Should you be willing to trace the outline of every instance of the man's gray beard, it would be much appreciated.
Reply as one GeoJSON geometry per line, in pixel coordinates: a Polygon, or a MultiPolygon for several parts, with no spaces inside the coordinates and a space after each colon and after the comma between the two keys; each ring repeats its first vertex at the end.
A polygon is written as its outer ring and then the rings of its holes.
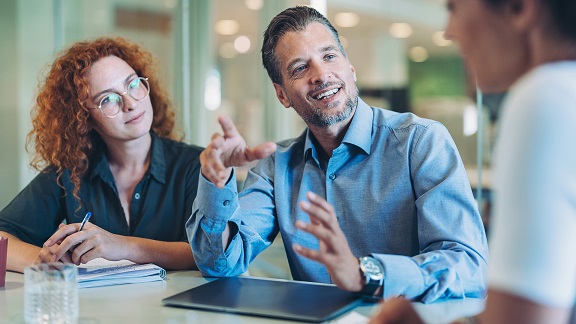
{"type": "Polygon", "coordinates": [[[319,127],[326,127],[334,125],[342,121],[347,119],[351,115],[355,108],[358,102],[358,97],[357,95],[354,102],[351,97],[347,97],[346,102],[345,109],[341,112],[336,115],[331,115],[325,114],[322,110],[315,107],[304,115],[297,111],[302,118],[306,124],[313,125],[319,127]]]}

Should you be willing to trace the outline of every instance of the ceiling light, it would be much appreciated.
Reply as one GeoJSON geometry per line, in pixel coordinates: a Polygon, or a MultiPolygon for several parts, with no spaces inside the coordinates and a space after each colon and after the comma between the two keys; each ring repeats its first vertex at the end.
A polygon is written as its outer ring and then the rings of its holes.
{"type": "Polygon", "coordinates": [[[220,107],[222,94],[221,93],[221,78],[220,74],[218,70],[213,68],[208,71],[207,77],[205,81],[205,87],[204,102],[206,109],[212,111],[216,110],[220,107]]]}
{"type": "Polygon", "coordinates": [[[409,56],[412,61],[419,63],[419,62],[423,62],[427,60],[429,56],[428,52],[424,47],[420,46],[414,46],[416,47],[412,47],[409,51],[409,56]]]}
{"type": "Polygon", "coordinates": [[[263,0],[245,0],[245,5],[248,9],[253,10],[259,10],[262,8],[263,4],[263,0]]]}
{"type": "Polygon", "coordinates": [[[215,28],[216,32],[221,35],[233,35],[237,33],[239,29],[239,23],[235,20],[221,20],[217,22],[216,21],[215,28]]]}
{"type": "Polygon", "coordinates": [[[412,26],[406,23],[394,23],[390,25],[389,30],[390,33],[393,37],[398,38],[407,38],[411,36],[413,32],[412,26]]]}
{"type": "Polygon", "coordinates": [[[335,15],[335,24],[340,27],[353,27],[357,25],[358,25],[360,19],[358,15],[358,14],[351,12],[340,12],[335,15]]]}
{"type": "Polygon", "coordinates": [[[238,37],[234,40],[234,48],[240,53],[245,53],[249,51],[251,46],[251,42],[249,38],[243,35],[238,37]]]}

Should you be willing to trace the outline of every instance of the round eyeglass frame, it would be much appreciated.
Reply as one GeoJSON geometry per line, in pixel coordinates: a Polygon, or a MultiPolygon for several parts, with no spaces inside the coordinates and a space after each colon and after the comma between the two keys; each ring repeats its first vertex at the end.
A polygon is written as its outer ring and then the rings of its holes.
{"type": "Polygon", "coordinates": [[[109,96],[107,95],[101,99],[97,108],[89,108],[92,109],[98,109],[102,114],[108,118],[115,118],[124,108],[125,102],[123,96],[127,94],[136,101],[140,101],[145,99],[149,96],[150,90],[150,86],[147,77],[137,77],[126,84],[126,90],[122,93],[114,93],[119,95],[120,101],[118,102],[119,108],[117,112],[113,115],[107,115],[104,111],[102,107],[103,103],[102,102],[109,96]],[[146,89],[146,94],[141,98],[137,98],[133,96],[129,88],[130,84],[137,79],[141,81],[144,85],[146,89]]]}

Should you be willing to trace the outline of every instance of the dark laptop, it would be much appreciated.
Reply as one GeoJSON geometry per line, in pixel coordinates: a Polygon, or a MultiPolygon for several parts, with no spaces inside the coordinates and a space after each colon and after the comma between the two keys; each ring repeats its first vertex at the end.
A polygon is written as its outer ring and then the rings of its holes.
{"type": "Polygon", "coordinates": [[[243,277],[233,277],[229,278],[221,278],[161,300],[166,305],[259,316],[311,322],[321,322],[329,320],[353,308],[361,302],[361,295],[344,291],[332,285],[293,281],[243,277]]]}

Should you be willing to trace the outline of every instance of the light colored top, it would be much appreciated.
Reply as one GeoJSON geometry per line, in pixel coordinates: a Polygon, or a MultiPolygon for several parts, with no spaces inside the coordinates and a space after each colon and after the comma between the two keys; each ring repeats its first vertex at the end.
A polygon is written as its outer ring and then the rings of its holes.
{"type": "Polygon", "coordinates": [[[576,203],[576,61],[547,64],[539,67],[527,74],[513,86],[505,102],[497,143],[494,162],[495,206],[490,245],[491,251],[491,263],[489,273],[490,286],[516,294],[543,304],[565,307],[573,305],[576,300],[576,203]]]}
{"type": "Polygon", "coordinates": [[[250,262],[271,243],[279,232],[285,244],[287,256],[293,278],[297,280],[331,283],[330,275],[323,265],[296,254],[291,247],[295,243],[318,250],[318,239],[295,228],[295,220],[309,221],[309,216],[296,206],[311,191],[325,198],[334,207],[339,223],[355,256],[374,254],[385,267],[384,297],[402,295],[408,298],[429,302],[442,298],[475,297],[484,296],[487,247],[483,226],[475,204],[464,167],[454,143],[445,127],[440,123],[420,118],[412,114],[403,114],[372,107],[359,100],[357,109],[342,143],[329,161],[322,163],[310,131],[305,131],[300,137],[278,143],[277,152],[260,162],[248,174],[243,191],[238,195],[234,176],[222,190],[201,176],[192,215],[187,224],[187,232],[198,266],[205,276],[235,276],[246,271],[250,262]],[[227,251],[223,251],[221,235],[228,221],[232,223],[232,239],[227,251]]]}

